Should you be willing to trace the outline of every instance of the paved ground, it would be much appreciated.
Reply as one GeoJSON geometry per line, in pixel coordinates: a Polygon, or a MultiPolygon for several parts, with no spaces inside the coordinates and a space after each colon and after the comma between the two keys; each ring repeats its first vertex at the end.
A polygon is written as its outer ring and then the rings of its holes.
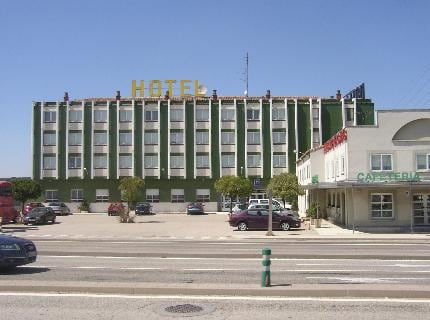
{"type": "MultiPolygon", "coordinates": [[[[138,216],[132,224],[119,223],[117,217],[110,217],[105,214],[76,214],[69,216],[57,216],[57,222],[53,225],[28,226],[20,225],[3,225],[3,232],[12,233],[18,236],[32,237],[59,238],[159,238],[212,240],[217,239],[237,239],[268,238],[265,230],[250,231],[240,232],[228,225],[228,214],[213,214],[188,216],[184,214],[160,214],[148,216],[138,216]]],[[[344,238],[367,238],[384,239],[388,238],[407,239],[430,239],[430,233],[422,233],[416,234],[406,233],[376,234],[353,231],[341,228],[323,219],[322,228],[315,228],[311,226],[310,230],[304,225],[299,229],[295,229],[288,231],[274,231],[274,238],[344,238]]]]}

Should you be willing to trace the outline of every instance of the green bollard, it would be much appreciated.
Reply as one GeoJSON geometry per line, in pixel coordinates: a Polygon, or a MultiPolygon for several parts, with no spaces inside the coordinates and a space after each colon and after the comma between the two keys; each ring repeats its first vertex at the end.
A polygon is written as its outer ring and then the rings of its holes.
{"type": "Polygon", "coordinates": [[[261,285],[263,287],[270,287],[271,285],[270,274],[270,270],[271,260],[270,262],[271,249],[267,248],[263,248],[262,251],[263,259],[262,264],[264,268],[263,272],[262,270],[261,285]]]}

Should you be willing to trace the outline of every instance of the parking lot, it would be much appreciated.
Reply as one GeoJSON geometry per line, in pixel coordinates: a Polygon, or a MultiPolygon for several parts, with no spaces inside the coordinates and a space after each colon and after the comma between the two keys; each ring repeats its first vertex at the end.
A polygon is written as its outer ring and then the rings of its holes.
{"type": "MultiPolygon", "coordinates": [[[[18,236],[52,237],[65,238],[71,237],[106,238],[129,238],[148,237],[196,239],[212,239],[244,237],[261,237],[265,235],[266,230],[255,230],[242,232],[228,225],[228,214],[185,215],[187,214],[162,214],[139,216],[135,216],[135,223],[118,223],[118,216],[107,216],[107,214],[83,214],[85,213],[57,217],[55,224],[41,225],[17,225],[11,224],[3,226],[3,231],[9,233],[13,233],[18,236]]],[[[315,231],[301,229],[286,231],[276,231],[275,234],[279,236],[308,235],[316,234],[315,231]]]]}

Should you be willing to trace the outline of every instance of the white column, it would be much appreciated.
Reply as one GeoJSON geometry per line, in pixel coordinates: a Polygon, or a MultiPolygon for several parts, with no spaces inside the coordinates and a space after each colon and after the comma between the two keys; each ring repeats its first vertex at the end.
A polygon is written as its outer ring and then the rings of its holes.
{"type": "MultiPolygon", "coordinates": [[[[82,115],[82,141],[81,160],[81,173],[80,175],[82,180],[84,177],[84,168],[85,150],[85,134],[86,136],[85,127],[85,106],[84,101],[83,99],[81,103],[82,115]]],[[[94,143],[92,137],[91,141],[92,145],[94,143]]]]}
{"type": "MultiPolygon", "coordinates": [[[[273,178],[274,171],[273,160],[273,128],[272,112],[273,108],[273,100],[274,99],[270,98],[270,108],[269,112],[270,122],[270,135],[271,153],[270,158],[271,156],[271,178],[273,178]]],[[[263,157],[264,159],[264,156],[263,157]]]]}
{"type": "MultiPolygon", "coordinates": [[[[145,134],[144,136],[145,128],[145,102],[142,98],[142,130],[140,134],[141,134],[142,140],[142,147],[141,145],[142,151],[142,161],[141,165],[142,169],[142,178],[145,178],[145,168],[144,164],[145,158],[145,140],[144,142],[145,134]]],[[[158,168],[160,168],[160,166],[158,163],[158,168]]],[[[159,120],[159,115],[158,118],[159,120]]],[[[159,156],[158,158],[160,158],[159,156]]]]}
{"type": "MultiPolygon", "coordinates": [[[[160,137],[161,125],[161,103],[159,99],[158,102],[158,117],[159,121],[158,132],[158,147],[159,153],[158,151],[159,156],[158,158],[159,174],[158,176],[160,180],[162,170],[161,165],[161,155],[160,157],[161,149],[161,141],[160,137]]],[[[168,105],[170,108],[170,98],[168,101],[168,105]]],[[[164,168],[165,171],[167,168],[164,168]]]]}
{"type": "MultiPolygon", "coordinates": [[[[248,145],[247,136],[248,128],[247,109],[247,101],[248,100],[244,99],[244,109],[245,127],[245,133],[244,131],[245,139],[245,144],[244,148],[245,152],[244,161],[244,167],[245,177],[248,177],[248,170],[247,155],[248,145]]],[[[237,109],[236,102],[236,98],[234,101],[235,101],[236,111],[237,109]]],[[[236,125],[236,129],[238,132],[237,126],[237,122],[236,125]]],[[[237,166],[237,161],[236,163],[236,168],[237,166]]],[[[236,169],[236,174],[237,172],[237,167],[236,169]]]]}
{"type": "Polygon", "coordinates": [[[353,101],[354,117],[354,126],[357,126],[357,102],[356,98],[353,98],[352,101],[353,101]]]}
{"type": "Polygon", "coordinates": [[[132,168],[133,176],[137,175],[136,174],[135,169],[134,159],[135,161],[135,150],[134,145],[135,147],[135,141],[134,136],[136,119],[135,118],[135,101],[136,100],[132,99],[132,168]]]}
{"type": "MultiPolygon", "coordinates": [[[[219,110],[218,108],[219,116],[219,133],[218,131],[219,137],[219,150],[218,148],[219,156],[219,167],[220,177],[222,177],[222,151],[221,130],[222,121],[221,117],[222,111],[221,113],[222,107],[222,102],[220,98],[219,100],[219,110]]],[[[212,176],[212,170],[211,172],[211,178],[212,176]]],[[[237,110],[235,110],[236,112],[237,114],[237,110]]],[[[235,116],[237,116],[236,114],[235,116]]],[[[237,137],[235,138],[237,139],[237,137]]],[[[237,140],[236,141],[237,144],[237,140]]]]}
{"type": "Polygon", "coordinates": [[[35,106],[35,102],[33,102],[32,105],[32,113],[31,132],[31,154],[33,158],[31,174],[31,178],[34,179],[34,168],[35,164],[34,160],[35,158],[34,151],[34,132],[35,122],[34,124],[35,118],[34,119],[35,114],[34,110],[35,106]]]}
{"type": "Polygon", "coordinates": [[[346,126],[346,116],[345,103],[344,98],[341,99],[342,111],[342,116],[343,128],[347,127],[346,126]]]}
{"type": "Polygon", "coordinates": [[[286,153],[285,151],[286,157],[286,164],[288,171],[289,169],[289,156],[288,151],[290,146],[289,145],[289,134],[288,115],[288,110],[287,105],[288,107],[288,101],[286,97],[284,100],[285,117],[286,131],[286,153]]]}
{"type": "Polygon", "coordinates": [[[262,121],[263,115],[262,99],[259,100],[260,104],[260,109],[259,111],[260,117],[259,123],[260,123],[259,127],[260,127],[259,133],[260,145],[260,157],[261,161],[260,172],[260,176],[263,177],[264,167],[264,155],[263,150],[264,152],[263,143],[262,131],[263,123],[262,121]]]}
{"type": "MultiPolygon", "coordinates": [[[[95,113],[95,102],[93,99],[91,102],[92,113],[91,122],[91,129],[92,141],[90,150],[91,150],[90,158],[91,160],[90,164],[91,166],[90,171],[91,169],[91,179],[95,178],[94,177],[94,131],[95,117],[94,119],[95,113]]],[[[107,141],[108,151],[109,149],[110,143],[109,132],[107,134],[107,141]]],[[[108,111],[107,112],[107,118],[109,124],[109,102],[107,102],[108,111]]],[[[108,168],[109,166],[109,160],[108,162],[108,168]]]]}
{"type": "Polygon", "coordinates": [[[318,100],[318,107],[319,113],[318,117],[319,125],[319,131],[318,129],[319,135],[319,142],[321,146],[323,144],[322,139],[322,107],[322,101],[320,97],[318,100]]]}
{"type": "MultiPolygon", "coordinates": [[[[119,133],[120,135],[119,120],[119,113],[120,101],[118,100],[116,100],[116,119],[117,137],[117,144],[116,151],[117,149],[116,156],[116,166],[117,178],[119,178],[120,174],[120,173],[119,166],[120,168],[119,161],[119,156],[120,142],[120,138],[119,133]]],[[[108,175],[110,170],[109,171],[110,163],[108,166],[108,175]]]]}
{"type": "Polygon", "coordinates": [[[43,132],[44,114],[44,110],[45,102],[43,101],[41,101],[41,121],[40,125],[41,129],[39,133],[40,135],[40,142],[41,140],[40,147],[40,152],[41,156],[40,161],[40,178],[42,179],[44,178],[43,171],[43,161],[44,157],[43,148],[43,132]]]}
{"type": "MultiPolygon", "coordinates": [[[[167,178],[170,179],[170,173],[171,175],[170,166],[170,142],[171,144],[170,137],[171,126],[170,113],[171,106],[170,102],[170,98],[168,101],[168,128],[167,132],[168,138],[168,154],[167,152],[168,161],[167,168],[164,169],[167,170],[167,178]]],[[[160,104],[161,106],[161,103],[160,104]]]]}
{"type": "Polygon", "coordinates": [[[296,157],[296,161],[297,161],[299,157],[299,153],[298,136],[298,116],[297,112],[298,108],[298,100],[296,99],[294,99],[295,105],[295,139],[296,157]]]}

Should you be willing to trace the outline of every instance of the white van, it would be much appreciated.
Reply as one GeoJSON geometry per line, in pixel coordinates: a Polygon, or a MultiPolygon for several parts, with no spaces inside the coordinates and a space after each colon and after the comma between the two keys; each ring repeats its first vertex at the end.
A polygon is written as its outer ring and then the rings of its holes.
{"type": "MultiPolygon", "coordinates": [[[[275,208],[280,208],[291,209],[291,205],[288,203],[285,204],[285,208],[282,201],[279,201],[275,199],[272,199],[272,206],[275,208]]],[[[249,204],[248,208],[251,205],[260,204],[264,204],[268,205],[269,203],[269,199],[249,199],[249,204]]]]}

